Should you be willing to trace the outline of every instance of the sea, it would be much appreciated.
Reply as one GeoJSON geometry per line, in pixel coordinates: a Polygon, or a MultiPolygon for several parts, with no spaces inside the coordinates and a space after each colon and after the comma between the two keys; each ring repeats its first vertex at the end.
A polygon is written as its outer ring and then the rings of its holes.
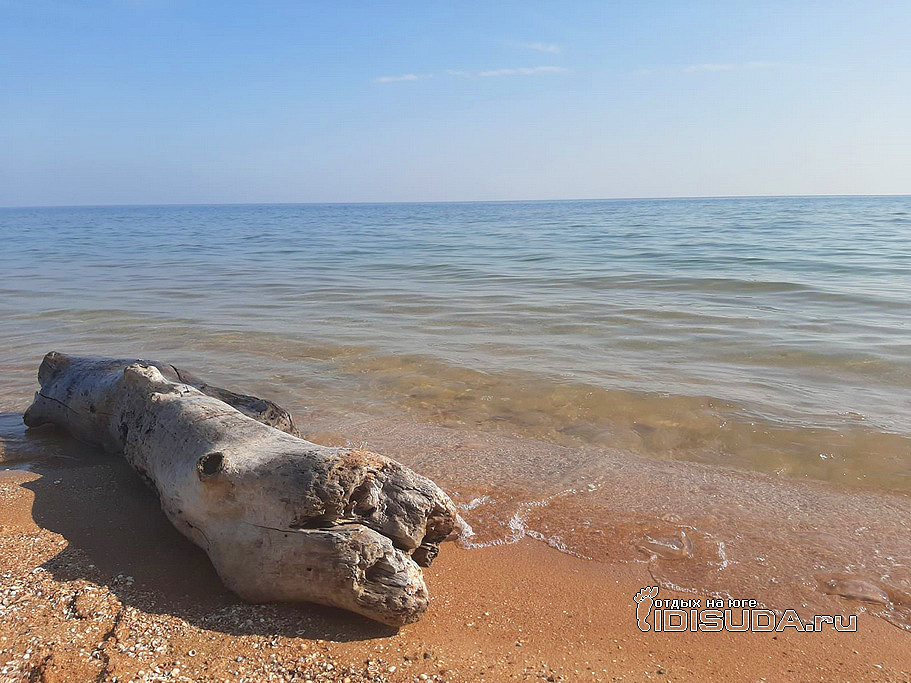
{"type": "Polygon", "coordinates": [[[509,202],[0,208],[0,467],[40,469],[63,447],[25,431],[20,418],[37,387],[36,370],[45,352],[169,361],[226,388],[269,398],[290,409],[303,436],[318,443],[364,447],[393,456],[433,479],[451,494],[472,530],[459,542],[468,549],[529,540],[598,563],[644,563],[657,584],[680,590],[758,600],[769,607],[866,611],[909,629],[911,620],[911,196],[836,196],[509,202]]]}

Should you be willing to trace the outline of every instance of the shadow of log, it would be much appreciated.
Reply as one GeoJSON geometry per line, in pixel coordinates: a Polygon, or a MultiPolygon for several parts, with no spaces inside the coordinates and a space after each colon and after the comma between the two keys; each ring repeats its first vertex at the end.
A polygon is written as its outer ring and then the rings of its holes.
{"type": "Polygon", "coordinates": [[[82,579],[106,586],[124,603],[150,614],[170,614],[200,628],[236,635],[272,635],[341,641],[363,640],[394,635],[397,630],[339,609],[309,604],[278,604],[256,605],[245,603],[224,587],[205,553],[176,531],[162,512],[156,496],[124,460],[98,452],[54,430],[42,428],[25,430],[23,451],[31,451],[28,469],[42,476],[23,485],[34,493],[33,517],[36,524],[65,538],[69,546],[42,566],[61,582],[82,579]]]}

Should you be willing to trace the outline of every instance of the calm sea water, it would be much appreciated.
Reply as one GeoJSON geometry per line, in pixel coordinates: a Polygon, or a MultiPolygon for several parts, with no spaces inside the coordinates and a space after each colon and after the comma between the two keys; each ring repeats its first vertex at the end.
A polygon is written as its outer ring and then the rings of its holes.
{"type": "MultiPolygon", "coordinates": [[[[911,197],[834,197],[423,204],[127,207],[0,209],[0,406],[8,439],[35,386],[35,369],[49,349],[93,355],[143,356],[179,363],[230,388],[266,395],[288,405],[313,440],[360,439],[408,460],[460,494],[481,538],[504,538],[528,527],[528,490],[541,491],[550,510],[573,504],[539,523],[537,536],[589,557],[598,539],[569,533],[605,517],[604,477],[631,462],[701,462],[703,474],[735,469],[772,475],[775,481],[823,481],[880,492],[911,490],[911,197]],[[494,508],[495,495],[513,502],[494,508]]],[[[662,547],[693,546],[693,532],[678,544],[674,529],[662,547]]]]}

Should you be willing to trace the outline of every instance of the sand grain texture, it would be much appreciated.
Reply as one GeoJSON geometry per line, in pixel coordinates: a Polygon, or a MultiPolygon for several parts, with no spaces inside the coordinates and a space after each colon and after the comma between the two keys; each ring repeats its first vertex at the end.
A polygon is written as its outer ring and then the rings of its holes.
{"type": "Polygon", "coordinates": [[[40,473],[11,470],[0,476],[0,551],[4,560],[0,583],[0,681],[493,681],[526,680],[577,681],[701,681],[719,679],[738,681],[910,681],[909,635],[881,620],[861,614],[857,633],[641,633],[636,629],[634,593],[650,580],[643,565],[612,566],[576,559],[533,542],[469,551],[450,545],[443,550],[429,579],[434,597],[424,620],[399,631],[332,608],[304,605],[252,605],[241,602],[222,586],[203,553],[169,526],[154,497],[122,461],[83,452],[78,466],[44,467],[40,473]]]}

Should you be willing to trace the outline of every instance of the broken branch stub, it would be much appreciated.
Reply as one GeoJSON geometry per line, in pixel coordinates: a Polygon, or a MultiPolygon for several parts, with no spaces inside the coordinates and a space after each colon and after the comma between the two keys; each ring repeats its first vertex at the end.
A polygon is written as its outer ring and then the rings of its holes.
{"type": "Polygon", "coordinates": [[[428,595],[420,566],[428,566],[438,551],[439,543],[459,533],[462,524],[449,497],[431,481],[387,457],[361,450],[320,446],[296,437],[290,415],[274,403],[216,388],[170,365],[148,361],[71,357],[53,351],[44,358],[38,373],[41,388],[23,418],[30,428],[52,422],[80,439],[122,455],[157,490],[162,508],[176,528],[206,551],[226,586],[248,601],[310,601],[344,608],[395,627],[417,620],[427,607],[428,595]]]}

